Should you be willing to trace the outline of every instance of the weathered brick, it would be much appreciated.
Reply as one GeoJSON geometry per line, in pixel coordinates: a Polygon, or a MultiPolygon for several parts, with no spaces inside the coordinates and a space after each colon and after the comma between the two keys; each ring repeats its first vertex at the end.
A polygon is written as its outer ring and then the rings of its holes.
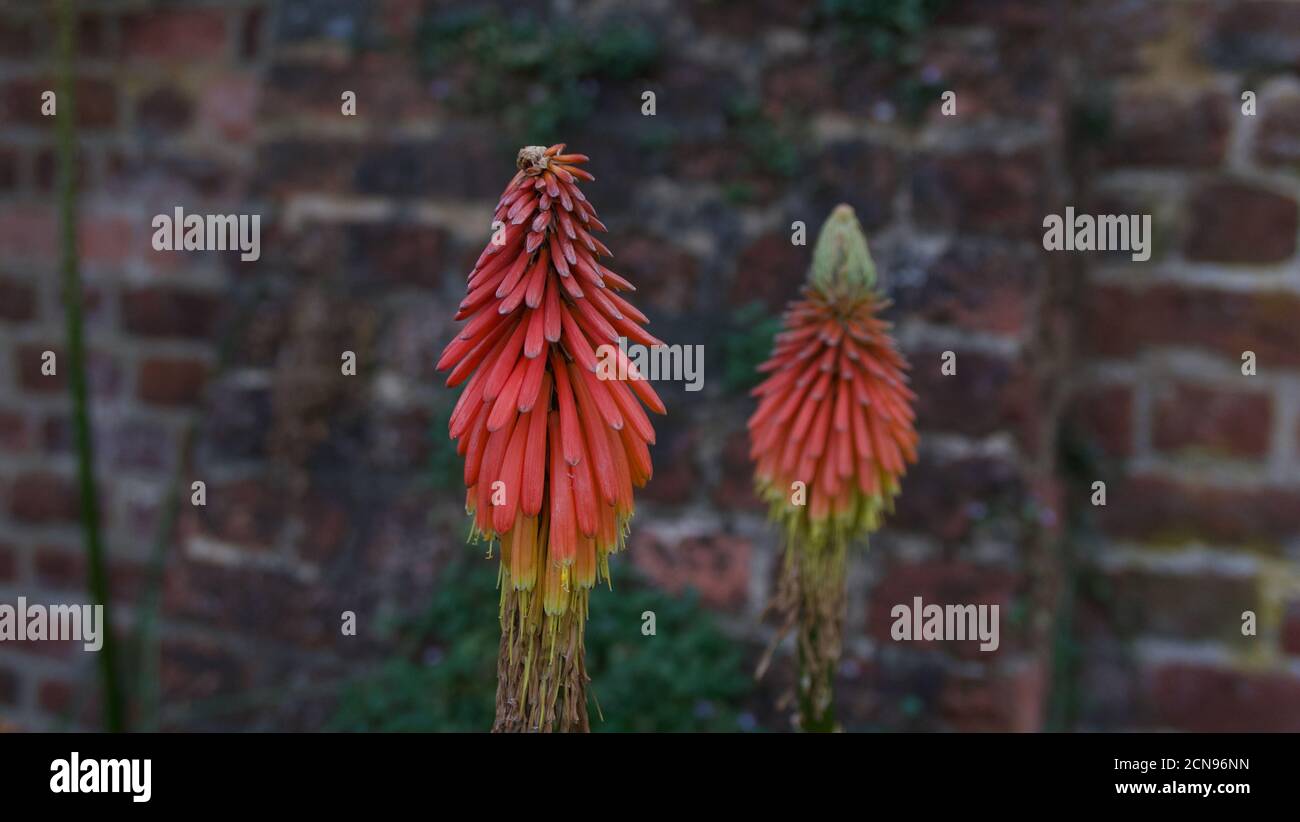
{"type": "Polygon", "coordinates": [[[10,514],[16,521],[32,524],[41,524],[76,521],[79,514],[79,495],[76,484],[71,478],[44,471],[29,471],[16,476],[10,494],[10,514]]]}
{"type": "MultiPolygon", "coordinates": [[[[764,234],[745,247],[739,254],[728,294],[729,302],[734,306],[744,306],[758,300],[773,314],[783,311],[787,303],[798,296],[810,258],[809,248],[792,245],[790,232],[777,231],[764,234]]],[[[815,242],[816,226],[809,226],[807,231],[815,235],[807,238],[809,243],[815,242]]]]}
{"type": "Polygon", "coordinates": [[[1226,151],[1232,100],[1215,93],[1176,93],[1143,90],[1124,94],[1116,101],[1112,115],[1112,132],[1104,142],[1103,161],[1110,166],[1141,167],[1209,167],[1220,163],[1226,151]]]}
{"type": "Polygon", "coordinates": [[[925,228],[952,229],[1027,237],[1040,237],[1045,200],[1043,159],[1036,150],[1022,150],[1006,155],[982,151],[950,155],[924,155],[916,161],[912,183],[916,220],[925,228]]]}
{"type": "Polygon", "coordinates": [[[0,58],[17,60],[29,57],[35,54],[41,45],[39,38],[38,21],[32,18],[6,18],[0,18],[0,58]]]}
{"type": "MultiPolygon", "coordinates": [[[[163,612],[167,618],[197,620],[214,630],[294,643],[303,648],[322,647],[339,640],[337,601],[330,601],[336,595],[317,582],[302,581],[281,570],[189,560],[170,566],[163,589],[163,612]]],[[[201,673],[202,664],[188,668],[191,675],[201,673]]]]}
{"type": "MultiPolygon", "coordinates": [[[[868,230],[884,225],[892,217],[892,206],[900,175],[896,153],[889,147],[878,143],[859,141],[837,141],[824,146],[817,152],[814,203],[818,214],[828,213],[841,201],[852,204],[863,227],[868,230]]],[[[940,173],[977,189],[982,181],[972,179],[958,167],[946,167],[940,173]]],[[[809,222],[809,247],[814,243],[816,226],[813,220],[809,222]]]]}
{"type": "Polygon", "coordinates": [[[637,567],[663,589],[676,593],[688,588],[696,590],[704,603],[711,607],[733,611],[743,609],[748,599],[752,545],[748,539],[736,535],[712,534],[689,537],[672,544],[649,529],[643,529],[633,536],[632,557],[637,567]]]}
{"type": "Polygon", "coordinates": [[[1010,428],[1024,435],[1032,417],[1031,390],[1029,375],[1022,362],[982,352],[956,350],[956,374],[942,374],[942,351],[926,349],[906,352],[911,365],[912,388],[918,396],[916,404],[918,428],[925,430],[942,430],[978,436],[1010,428]]]}
{"type": "Polygon", "coordinates": [[[1242,0],[1238,2],[1217,4],[1215,13],[1208,23],[1202,46],[1207,60],[1219,68],[1261,70],[1280,69],[1293,70],[1300,66],[1300,8],[1293,3],[1274,0],[1242,0]]]}
{"type": "Polygon", "coordinates": [[[959,241],[933,263],[922,278],[900,283],[891,290],[899,310],[935,323],[953,325],[963,329],[1021,336],[1028,332],[1036,276],[1041,268],[1041,258],[1002,241],[959,241]]]}
{"type": "Polygon", "coordinates": [[[160,683],[161,695],[164,700],[185,702],[237,694],[249,686],[250,680],[248,665],[231,651],[212,641],[192,639],[169,638],[163,641],[160,652],[160,683]]]}
{"type": "Polygon", "coordinates": [[[36,318],[37,308],[37,296],[34,284],[6,275],[0,275],[0,321],[13,322],[26,322],[36,318]]]}
{"type": "Polygon", "coordinates": [[[694,456],[698,449],[700,433],[692,427],[663,420],[655,420],[657,442],[654,447],[655,471],[644,490],[637,497],[666,504],[683,504],[694,498],[700,479],[699,470],[695,467],[694,456]]]}
{"type": "Polygon", "coordinates": [[[1285,606],[1280,634],[1280,646],[1283,653],[1291,655],[1300,655],[1300,600],[1291,600],[1285,606]]]}
{"type": "Polygon", "coordinates": [[[895,501],[895,513],[888,518],[889,525],[929,534],[948,542],[957,542],[969,537],[978,526],[994,518],[1018,515],[1024,504],[1026,491],[1017,466],[1008,460],[989,457],[974,457],[955,460],[940,460],[923,451],[919,462],[910,468],[902,482],[903,492],[895,501]]]}
{"type": "Polygon", "coordinates": [[[276,545],[280,534],[286,524],[283,491],[266,479],[258,478],[219,484],[211,481],[206,485],[206,506],[188,506],[183,515],[181,529],[184,534],[214,539],[247,550],[261,552],[268,551],[276,545]]]}
{"type": "Polygon", "coordinates": [[[140,365],[138,373],[138,394],[140,399],[148,403],[167,406],[196,404],[201,398],[209,369],[205,362],[189,358],[152,357],[144,360],[140,365]]]}
{"type": "Polygon", "coordinates": [[[37,441],[37,433],[27,414],[20,410],[9,408],[0,408],[0,449],[11,452],[23,452],[31,450],[37,441]]]}
{"type": "Polygon", "coordinates": [[[1256,578],[1244,575],[1225,575],[1208,571],[1201,573],[1165,573],[1137,568],[1106,571],[1104,588],[1108,611],[1124,633],[1200,641],[1211,640],[1229,642],[1254,641],[1241,634],[1241,612],[1260,608],[1256,578]]]}
{"type": "Polygon", "coordinates": [[[0,192],[12,191],[18,186],[20,154],[17,148],[0,146],[0,192]]]}
{"type": "Polygon", "coordinates": [[[42,710],[48,713],[60,716],[65,715],[74,709],[76,703],[75,686],[71,682],[61,679],[43,679],[39,684],[37,690],[37,703],[42,710]]]}
{"type": "Polygon", "coordinates": [[[220,302],[214,293],[164,286],[146,286],[124,290],[121,299],[121,314],[123,327],[130,333],[147,337],[177,337],[201,339],[211,337],[217,327],[220,302]]]}
{"type": "Polygon", "coordinates": [[[18,580],[18,555],[13,545],[0,542],[0,582],[12,583],[18,580]]]}
{"type": "Polygon", "coordinates": [[[1133,392],[1131,387],[1126,385],[1081,386],[1071,399],[1065,419],[1070,429],[1098,447],[1104,454],[1114,457],[1127,457],[1133,454],[1133,392]]]}
{"type": "Polygon", "coordinates": [[[1107,505],[1097,510],[1103,526],[1109,535],[1172,544],[1195,540],[1244,545],[1261,550],[1276,551],[1282,543],[1300,534],[1300,491],[1276,488],[1236,488],[1199,486],[1151,475],[1135,475],[1108,486],[1107,505]]]}
{"type": "Polygon", "coordinates": [[[185,63],[216,59],[225,55],[228,36],[226,15],[218,8],[203,9],[170,9],[124,15],[120,22],[124,53],[131,59],[140,60],[185,63]]]}
{"type": "MultiPolygon", "coordinates": [[[[6,666],[0,665],[0,705],[14,706],[18,704],[21,687],[21,681],[18,673],[6,666]]],[[[5,728],[4,723],[0,721],[0,728],[5,728]]]]}
{"type": "Polygon", "coordinates": [[[145,130],[165,134],[177,133],[184,130],[193,119],[194,103],[186,94],[173,86],[161,86],[142,96],[136,106],[136,123],[145,130]]]}
{"type": "Polygon", "coordinates": [[[349,269],[355,281],[368,284],[407,285],[430,288],[439,286],[443,278],[447,238],[446,231],[436,226],[394,223],[359,223],[347,227],[349,269]]]}
{"type": "Polygon", "coordinates": [[[692,254],[662,239],[642,234],[629,234],[619,237],[616,261],[612,265],[613,270],[630,280],[637,288],[638,307],[643,310],[657,309],[671,316],[688,311],[695,302],[698,268],[697,261],[692,254]]]}
{"type": "Polygon", "coordinates": [[[1016,573],[1008,570],[958,561],[927,561],[923,562],[897,562],[890,565],[870,593],[867,614],[866,632],[882,645],[897,647],[940,649],[962,658],[989,660],[1001,655],[1014,643],[1013,631],[1008,616],[1018,589],[1024,582],[1016,573]],[[923,605],[997,605],[999,609],[999,647],[992,651],[981,651],[979,638],[956,641],[914,639],[909,641],[893,640],[891,632],[895,619],[890,612],[899,604],[912,608],[916,597],[921,597],[923,605]]]}
{"type": "Polygon", "coordinates": [[[1172,662],[1150,666],[1143,674],[1143,691],[1147,712],[1153,722],[1161,727],[1199,732],[1249,731],[1290,732],[1300,731],[1300,678],[1284,671],[1255,673],[1196,664],[1172,662]]]}
{"type": "Polygon", "coordinates": [[[275,169],[275,174],[259,175],[251,182],[255,194],[268,195],[282,195],[306,191],[351,191],[362,149],[355,141],[286,138],[268,141],[259,148],[258,167],[275,169]]]}
{"type": "Polygon", "coordinates": [[[1298,208],[1293,198],[1240,182],[1221,180],[1202,185],[1192,196],[1190,206],[1190,225],[1186,247],[1187,256],[1194,260],[1236,263],[1274,263],[1289,259],[1296,251],[1298,208]]]}
{"type": "Polygon", "coordinates": [[[1213,389],[1201,386],[1181,383],[1158,393],[1154,408],[1153,445],[1159,450],[1172,452],[1187,451],[1218,453],[1236,456],[1261,457],[1268,451],[1272,414],[1272,403],[1269,394],[1260,391],[1244,392],[1213,389]]]}
{"type": "MultiPolygon", "coordinates": [[[[42,114],[42,94],[46,91],[57,91],[58,85],[53,76],[23,78],[10,81],[0,94],[0,120],[30,127],[53,129],[57,117],[42,114]]],[[[78,126],[85,129],[112,128],[118,122],[117,91],[114,82],[102,78],[81,76],[74,82],[75,112],[78,126]]]]}
{"type": "Polygon", "coordinates": [[[360,194],[398,196],[426,196],[430,190],[437,190],[440,197],[485,198],[499,194],[502,170],[509,171],[511,166],[503,168],[502,157],[492,134],[471,130],[457,130],[432,141],[402,141],[366,147],[358,163],[353,183],[360,194]]]}
{"type": "Polygon", "coordinates": [[[952,730],[963,732],[1009,732],[1026,733],[1041,730],[1049,677],[1041,664],[1029,664],[1010,670],[990,669],[979,675],[953,675],[945,677],[937,706],[938,712],[952,730]]]}
{"type": "MultiPolygon", "coordinates": [[[[66,391],[68,371],[70,363],[61,345],[34,343],[17,345],[14,350],[15,369],[19,385],[27,390],[39,393],[66,391]],[[53,352],[55,373],[47,375],[43,370],[45,351],[53,352]]],[[[87,345],[87,380],[92,396],[101,397],[115,396],[120,388],[121,376],[117,361],[111,353],[96,349],[93,343],[87,345]]]]}
{"type": "Polygon", "coordinates": [[[1293,93],[1267,100],[1263,103],[1257,102],[1260,121],[1256,138],[1255,153],[1260,162],[1270,165],[1294,165],[1300,162],[1300,94],[1293,93]]]}
{"type": "Polygon", "coordinates": [[[82,555],[73,550],[63,546],[43,546],[38,546],[34,554],[33,563],[36,581],[41,585],[60,590],[82,589],[85,585],[85,563],[82,555]]]}
{"type": "Polygon", "coordinates": [[[1137,290],[1115,285],[1095,285],[1088,290],[1082,339],[1095,354],[1128,359],[1148,346],[1177,345],[1213,351],[1240,365],[1242,352],[1253,351],[1258,356],[1258,369],[1300,366],[1300,325],[1294,321],[1300,314],[1300,299],[1288,292],[1240,292],[1167,284],[1137,290]]]}
{"type": "MultiPolygon", "coordinates": [[[[747,430],[743,429],[730,433],[725,439],[721,454],[721,469],[718,484],[712,494],[715,504],[725,509],[763,511],[767,507],[755,491],[753,477],[754,466],[749,457],[750,442],[747,430]]],[[[667,460],[675,461],[676,455],[668,455],[667,460]]]]}
{"type": "Polygon", "coordinates": [[[222,140],[237,143],[247,142],[252,138],[255,129],[260,87],[255,78],[244,74],[236,74],[206,83],[198,101],[197,126],[202,132],[219,136],[222,140]]]}

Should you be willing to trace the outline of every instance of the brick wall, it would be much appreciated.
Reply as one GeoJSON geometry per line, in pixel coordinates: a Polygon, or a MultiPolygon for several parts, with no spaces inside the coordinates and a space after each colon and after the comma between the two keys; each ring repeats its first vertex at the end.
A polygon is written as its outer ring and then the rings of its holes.
{"type": "Polygon", "coordinates": [[[1282,2],[1152,4],[1139,12],[1114,3],[1108,12],[1115,26],[1149,33],[1134,59],[1097,67],[1114,97],[1112,123],[1097,156],[1093,194],[1097,209],[1152,212],[1156,242],[1151,261],[1136,264],[1120,257],[1093,260],[1082,311],[1081,360],[1073,383],[1075,423],[1092,475],[1108,483],[1108,505],[1091,511],[1083,529],[1092,599],[1086,606],[1088,691],[1083,714],[1101,726],[1149,725],[1197,730],[1300,728],[1300,679],[1295,675],[1300,511],[1300,454],[1297,449],[1300,349],[1300,264],[1296,257],[1297,218],[1295,25],[1300,5],[1282,2]],[[1258,635],[1242,636],[1242,613],[1249,610],[1258,617],[1258,635]],[[1243,91],[1255,93],[1257,114],[1243,115],[1243,91]],[[1255,354],[1256,374],[1243,375],[1243,353],[1255,354]]]}
{"type": "MultiPolygon", "coordinates": [[[[852,202],[869,233],[920,399],[921,454],[888,527],[854,563],[841,703],[850,728],[1036,730],[1058,709],[1080,727],[1256,727],[1300,723],[1300,698],[1286,656],[1300,652],[1300,589],[1295,583],[1300,487],[1295,239],[1296,53],[1281,31],[1300,3],[959,2],[887,59],[867,52],[861,33],[798,2],[642,2],[616,12],[660,32],[660,56],[642,77],[598,80],[592,111],[550,136],[592,156],[590,196],[610,228],[609,243],[661,339],[705,345],[705,391],[665,383],[654,480],[640,500],[628,561],[671,590],[694,585],[740,640],[766,640],[761,621],[779,547],[751,493],[744,422],[753,404],[722,376],[759,303],[771,314],[798,291],[809,251],[789,243],[793,220],[814,231],[836,201],[852,202]],[[1147,264],[1041,251],[1042,216],[1067,206],[1154,213],[1157,251],[1147,264]],[[1002,605],[1002,646],[993,654],[889,640],[889,607],[913,598],[1002,605]],[[1258,612],[1259,637],[1240,636],[1241,610],[1258,612]],[[1239,90],[1258,94],[1259,116],[1240,116],[1239,90]],[[957,91],[958,117],[942,116],[937,94],[957,91]],[[1107,481],[1107,507],[1089,505],[1092,480],[1107,481]],[[1243,349],[1258,354],[1258,375],[1240,376],[1243,349]],[[639,112],[645,89],[658,95],[654,120],[639,112]],[[942,352],[957,353],[957,375],[940,374],[942,352]],[[1079,130],[1080,111],[1108,125],[1079,130]]],[[[385,652],[374,638],[339,636],[339,613],[353,609],[364,626],[427,598],[444,558],[465,550],[462,496],[428,478],[452,395],[432,369],[517,146],[500,111],[467,112],[461,101],[473,65],[428,76],[418,69],[420,2],[119,3],[83,13],[80,80],[84,190],[82,241],[101,481],[122,624],[130,626],[159,533],[166,556],[157,662],[166,727],[318,728],[336,682],[385,652]],[[150,250],[148,219],[180,205],[188,211],[262,215],[262,259],[150,250]],[[191,481],[207,483],[207,507],[188,505],[191,481]],[[341,91],[356,91],[358,116],[340,115],[341,91]],[[341,352],[357,353],[358,376],[340,375],[341,352]]],[[[54,275],[51,130],[36,108],[49,68],[49,23],[37,4],[1,14],[0,305],[0,593],[50,599],[83,597],[65,387],[39,373],[40,353],[63,339],[54,275]]],[[[0,648],[0,714],[32,728],[92,717],[93,671],[81,656],[17,645],[0,648]]],[[[582,3],[581,25],[596,31],[614,10],[582,3]]],[[[574,4],[530,2],[543,24],[574,4]]]]}

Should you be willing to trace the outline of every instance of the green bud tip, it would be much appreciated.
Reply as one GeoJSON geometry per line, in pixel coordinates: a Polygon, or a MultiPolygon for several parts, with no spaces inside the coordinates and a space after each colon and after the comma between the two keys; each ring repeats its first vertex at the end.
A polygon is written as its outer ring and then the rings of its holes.
{"type": "Polygon", "coordinates": [[[875,288],[877,279],[875,266],[869,251],[865,235],[851,206],[841,203],[833,211],[822,227],[814,249],[809,281],[813,287],[828,297],[858,297],[875,288]]]}

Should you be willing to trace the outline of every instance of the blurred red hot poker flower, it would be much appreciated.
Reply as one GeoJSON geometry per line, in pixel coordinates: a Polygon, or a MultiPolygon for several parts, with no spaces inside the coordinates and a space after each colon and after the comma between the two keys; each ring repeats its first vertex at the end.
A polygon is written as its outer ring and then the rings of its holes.
{"type": "Polygon", "coordinates": [[[455,319],[468,321],[439,357],[438,370],[451,369],[447,386],[465,385],[450,419],[450,433],[465,461],[464,478],[475,537],[500,544],[501,639],[495,731],[587,730],[583,634],[590,589],[608,574],[608,555],[621,549],[634,508],[633,487],[643,487],[653,473],[649,449],[656,435],[642,404],[663,415],[663,402],[618,348],[619,337],[650,346],[663,344],[641,328],[648,319],[618,293],[635,290],[629,282],[597,261],[611,252],[591,232],[606,230],[577,184],[594,178],[578,166],[589,159],[558,146],[523,148],[518,155],[518,171],[500,198],[494,217],[495,234],[468,277],[467,294],[455,319]],[[597,377],[597,351],[607,343],[626,366],[627,381],[597,377]]]}
{"type": "Polygon", "coordinates": [[[911,403],[916,397],[906,384],[907,365],[888,334],[889,325],[877,316],[888,302],[876,292],[876,272],[864,236],[851,207],[839,205],[823,227],[814,250],[813,264],[803,298],[790,305],[770,359],[759,368],[771,375],[753,391],[760,404],[748,423],[758,491],[770,506],[770,516],[785,527],[787,543],[785,570],[776,604],[790,624],[799,623],[801,724],[807,731],[833,728],[831,681],[840,653],[847,544],[879,527],[883,513],[890,510],[907,463],[915,462],[917,440],[911,403]]]}

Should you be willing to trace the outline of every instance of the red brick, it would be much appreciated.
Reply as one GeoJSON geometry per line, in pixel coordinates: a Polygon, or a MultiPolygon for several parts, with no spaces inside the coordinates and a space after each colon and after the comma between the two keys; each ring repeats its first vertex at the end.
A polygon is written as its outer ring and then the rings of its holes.
{"type": "Polygon", "coordinates": [[[963,329],[1021,336],[1029,332],[1036,280],[1040,274],[1041,259],[1006,242],[958,242],[933,264],[923,279],[916,283],[900,283],[891,288],[899,311],[939,324],[953,325],[963,329]]]}
{"type": "Polygon", "coordinates": [[[200,360],[154,357],[145,360],[141,363],[138,374],[138,394],[140,399],[151,404],[172,406],[177,405],[193,405],[200,401],[208,373],[208,366],[200,360]]]}
{"type": "Polygon", "coordinates": [[[699,444],[699,432],[684,426],[659,419],[655,420],[657,441],[654,447],[655,472],[644,490],[638,492],[638,497],[665,504],[683,504],[694,498],[700,481],[700,476],[694,460],[699,444]]]}
{"type": "Polygon", "coordinates": [[[1285,672],[1248,673],[1189,663],[1167,663],[1153,666],[1144,672],[1144,696],[1151,721],[1160,727],[1199,732],[1245,731],[1250,732],[1300,732],[1300,678],[1285,672]]]}
{"type": "Polygon", "coordinates": [[[178,9],[125,15],[121,21],[123,49],[128,57],[134,59],[183,63],[217,59],[225,54],[227,42],[227,19],[219,9],[178,9]]]}
{"type": "MultiPolygon", "coordinates": [[[[38,128],[53,128],[58,117],[42,115],[42,94],[46,91],[57,91],[58,85],[53,77],[31,77],[11,81],[4,88],[0,98],[0,120],[38,128]]],[[[78,77],[74,86],[76,119],[78,126],[85,129],[110,128],[117,123],[117,90],[112,82],[100,78],[78,77]]],[[[56,96],[56,105],[63,105],[63,101],[56,96]]]]}
{"type": "MultiPolygon", "coordinates": [[[[21,687],[21,681],[18,673],[5,666],[0,666],[0,705],[14,706],[18,704],[21,687]]],[[[6,730],[4,722],[0,719],[0,730],[6,730]]]]}
{"type": "Polygon", "coordinates": [[[1238,2],[1216,5],[1214,16],[1208,21],[1202,44],[1206,58],[1218,68],[1267,70],[1300,68],[1300,8],[1293,3],[1276,0],[1242,0],[1238,2]]]}
{"type": "Polygon", "coordinates": [[[68,714],[75,707],[75,687],[69,682],[64,680],[46,679],[38,684],[37,701],[41,709],[48,713],[61,716],[68,714]]]}
{"type": "Polygon", "coordinates": [[[1109,166],[1142,167],[1211,167],[1220,164],[1226,150],[1233,101],[1216,93],[1179,94],[1143,90],[1120,95],[1112,113],[1112,131],[1105,144],[1103,159],[1109,166]]]}
{"type": "Polygon", "coordinates": [[[250,677],[247,665],[229,650],[211,641],[188,639],[168,639],[163,642],[160,654],[160,686],[163,698],[169,702],[199,700],[238,694],[249,686],[250,677]]]}
{"type": "Polygon", "coordinates": [[[0,450],[17,453],[30,451],[34,448],[38,436],[34,426],[22,411],[11,409],[0,409],[0,450]]]}
{"type": "Polygon", "coordinates": [[[209,338],[216,330],[220,303],[217,296],[209,292],[159,286],[149,286],[126,290],[121,296],[121,313],[123,326],[128,332],[145,337],[177,337],[201,339],[209,338]]]}
{"type": "Polygon", "coordinates": [[[19,163],[20,153],[16,148],[0,146],[0,191],[11,191],[17,188],[19,176],[19,163]]]}
{"type": "Polygon", "coordinates": [[[181,132],[187,127],[193,118],[194,104],[191,98],[175,87],[163,86],[149,92],[140,99],[136,106],[136,122],[139,127],[154,132],[168,134],[181,132]]]}
{"type": "Polygon", "coordinates": [[[1126,385],[1095,385],[1080,387],[1071,400],[1066,413],[1066,421],[1071,430],[1099,448],[1105,454],[1112,457],[1130,457],[1133,452],[1133,389],[1126,385]]]}
{"type": "Polygon", "coordinates": [[[343,595],[316,582],[306,582],[280,570],[200,561],[170,563],[164,583],[163,612],[169,618],[196,620],[213,630],[293,643],[302,648],[319,648],[352,641],[342,638],[339,629],[339,602],[343,595]]]}
{"type": "Polygon", "coordinates": [[[1300,600],[1291,600],[1285,607],[1280,636],[1280,645],[1283,653],[1291,655],[1300,655],[1300,600]]]}
{"type": "Polygon", "coordinates": [[[1034,732],[1041,729],[1047,691],[1048,678],[1042,665],[1033,664],[1020,667],[1012,671],[989,670],[983,676],[967,675],[953,675],[945,678],[938,705],[940,714],[953,730],[964,732],[1034,732]]]}
{"type": "MultiPolygon", "coordinates": [[[[15,366],[19,384],[26,389],[37,393],[60,392],[66,390],[68,369],[70,365],[62,346],[31,343],[17,346],[14,350],[15,366]],[[44,353],[48,350],[55,354],[55,374],[46,376],[42,371],[44,353]]],[[[107,397],[116,395],[120,384],[120,373],[117,362],[112,355],[104,351],[94,350],[93,344],[88,344],[87,363],[88,382],[92,396],[107,397]]]]}
{"type": "Polygon", "coordinates": [[[204,134],[212,134],[224,141],[236,143],[248,141],[254,135],[260,86],[255,77],[242,75],[219,78],[206,84],[200,97],[197,117],[198,127],[204,134]]]}
{"type": "Polygon", "coordinates": [[[979,436],[1011,428],[1024,436],[1032,417],[1030,376],[1022,362],[982,352],[956,350],[956,374],[941,373],[942,351],[926,349],[906,352],[911,365],[912,388],[918,396],[916,407],[918,427],[925,430],[942,430],[979,436]]]}
{"type": "Polygon", "coordinates": [[[1257,580],[1250,576],[1211,573],[1166,573],[1136,568],[1129,568],[1105,572],[1108,611],[1111,619],[1117,622],[1125,633],[1198,641],[1211,640],[1231,643],[1252,642],[1241,634],[1241,612],[1260,609],[1257,580]]]}
{"type": "Polygon", "coordinates": [[[10,514],[16,521],[32,524],[42,524],[77,521],[79,514],[79,494],[74,479],[46,472],[30,471],[15,477],[10,496],[10,514]]]}
{"type": "MultiPolygon", "coordinates": [[[[811,259],[811,245],[816,241],[817,225],[809,225],[806,230],[808,246],[793,246],[790,231],[778,231],[764,234],[745,247],[739,254],[728,295],[729,303],[734,306],[744,306],[760,300],[771,313],[780,313],[787,303],[797,297],[804,280],[802,274],[807,268],[811,259]]],[[[651,249],[651,255],[656,254],[657,250],[651,249]]]]}
{"type": "Polygon", "coordinates": [[[4,248],[7,259],[28,258],[53,262],[56,256],[57,224],[54,209],[45,205],[7,205],[0,213],[0,247],[4,248]]]}
{"type": "Polygon", "coordinates": [[[637,288],[638,307],[653,313],[654,309],[669,313],[679,313],[694,305],[698,271],[697,261],[691,254],[662,239],[639,234],[632,234],[619,238],[619,264],[615,270],[631,280],[637,288]]]}
{"type": "Polygon", "coordinates": [[[182,532],[189,536],[203,536],[253,551],[268,551],[276,545],[286,521],[282,491],[266,480],[249,480],[219,484],[208,483],[206,490],[206,506],[189,506],[190,490],[186,489],[182,532]]]}
{"type": "Polygon", "coordinates": [[[712,534],[686,538],[675,544],[668,543],[652,531],[645,529],[635,534],[632,555],[635,565],[663,589],[676,593],[688,588],[698,591],[702,602],[711,607],[735,611],[743,608],[748,600],[752,543],[746,538],[726,534],[712,534]]]}
{"type": "MultiPolygon", "coordinates": [[[[747,430],[743,429],[730,433],[724,441],[721,456],[721,470],[718,484],[713,493],[714,503],[723,509],[764,511],[767,507],[755,491],[753,476],[754,466],[749,457],[750,442],[747,430]]],[[[689,466],[691,454],[686,454],[681,457],[687,464],[686,472],[695,474],[689,466]]],[[[676,462],[675,455],[668,455],[665,461],[671,463],[676,462]]]]}
{"type": "Polygon", "coordinates": [[[1006,155],[983,151],[952,155],[925,155],[916,161],[913,182],[914,207],[917,223],[926,228],[951,229],[1026,237],[1040,237],[1045,201],[1045,165],[1041,156],[1033,151],[1026,150],[1006,155]]]}
{"type": "Polygon", "coordinates": [[[133,255],[136,234],[136,228],[134,223],[123,218],[108,216],[82,215],[78,225],[79,252],[82,264],[119,265],[133,255]]]}
{"type": "Polygon", "coordinates": [[[1263,164],[1289,166],[1300,163],[1300,94],[1290,94],[1269,100],[1265,103],[1257,101],[1257,115],[1260,119],[1256,140],[1256,156],[1263,164]]]}
{"type": "Polygon", "coordinates": [[[1238,456],[1259,457],[1265,455],[1268,449],[1272,416],[1271,396],[1263,392],[1219,390],[1188,384],[1178,384],[1158,393],[1154,409],[1153,444],[1158,450],[1170,452],[1189,451],[1207,452],[1238,456]]]}
{"type": "MultiPolygon", "coordinates": [[[[49,262],[54,262],[58,255],[58,222],[54,210],[47,206],[13,206],[0,210],[0,247],[5,248],[7,257],[49,262]]],[[[122,262],[132,253],[134,228],[130,222],[118,217],[83,214],[78,222],[78,247],[83,263],[110,265],[122,262]]]]}
{"type": "Polygon", "coordinates": [[[38,546],[35,552],[33,561],[35,578],[39,584],[61,590],[79,590],[85,587],[86,582],[84,561],[81,555],[74,550],[61,546],[38,546]]]}
{"type": "Polygon", "coordinates": [[[1194,260],[1235,263],[1274,263],[1288,259],[1295,253],[1298,224],[1297,202],[1290,197],[1243,183],[1231,181],[1216,181],[1202,186],[1192,195],[1190,207],[1191,220],[1186,247],[1187,256],[1194,260]]]}
{"type": "Polygon", "coordinates": [[[0,58],[11,59],[22,59],[36,54],[40,46],[38,24],[35,19],[27,18],[12,19],[4,18],[0,20],[0,58]]]}
{"type": "Polygon", "coordinates": [[[992,457],[972,457],[953,460],[940,460],[922,450],[919,462],[910,468],[902,482],[903,493],[895,500],[895,511],[887,520],[891,526],[931,535],[946,542],[956,543],[969,538],[977,527],[991,518],[1019,514],[1027,500],[1027,490],[1017,466],[1009,460],[992,457]]]}
{"type": "Polygon", "coordinates": [[[1198,486],[1150,475],[1136,475],[1108,485],[1107,505],[1098,511],[1103,527],[1111,535],[1161,543],[1176,544],[1192,540],[1244,545],[1255,549],[1273,551],[1300,532],[1300,491],[1275,488],[1234,488],[1198,486]]]}
{"type": "Polygon", "coordinates": [[[36,319],[36,289],[31,283],[11,277],[0,276],[0,320],[16,323],[36,319]]]}
{"type": "Polygon", "coordinates": [[[380,223],[364,223],[350,226],[347,233],[351,249],[351,258],[357,262],[352,268],[352,275],[359,281],[371,285],[377,283],[431,287],[437,287],[442,279],[447,238],[445,231],[438,227],[421,225],[380,223]]]}
{"type": "Polygon", "coordinates": [[[1168,284],[1137,290],[1119,286],[1093,286],[1088,290],[1083,339],[1096,354],[1128,359],[1150,345],[1177,345],[1213,351],[1240,366],[1243,351],[1255,351],[1260,371],[1280,366],[1294,367],[1300,364],[1300,298],[1287,292],[1242,293],[1168,284]]]}
{"type": "Polygon", "coordinates": [[[12,545],[4,543],[0,543],[0,582],[10,583],[17,581],[18,575],[18,557],[15,549],[12,545]]]}
{"type": "Polygon", "coordinates": [[[891,564],[870,594],[866,627],[869,635],[886,647],[940,648],[964,659],[993,659],[1003,655],[1014,640],[1009,614],[1021,579],[1012,571],[958,561],[927,561],[918,563],[898,562],[891,564]],[[927,640],[895,641],[891,634],[894,619],[890,611],[900,603],[911,608],[919,595],[925,605],[999,605],[999,648],[995,651],[981,652],[978,640],[936,642],[927,640]]]}

